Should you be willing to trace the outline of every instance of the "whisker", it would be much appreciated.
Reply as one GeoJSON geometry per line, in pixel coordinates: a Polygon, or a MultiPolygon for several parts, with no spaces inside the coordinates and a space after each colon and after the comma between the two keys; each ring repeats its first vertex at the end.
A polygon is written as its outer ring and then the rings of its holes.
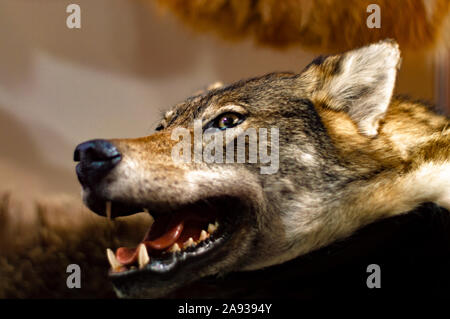
{"type": "Polygon", "coordinates": [[[111,201],[107,201],[106,204],[106,215],[109,221],[110,219],[111,221],[111,201]]]}

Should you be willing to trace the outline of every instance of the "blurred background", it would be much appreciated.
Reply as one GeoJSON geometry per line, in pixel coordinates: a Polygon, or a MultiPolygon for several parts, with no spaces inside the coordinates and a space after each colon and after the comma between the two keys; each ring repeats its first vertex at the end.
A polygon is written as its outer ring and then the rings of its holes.
{"type": "MultiPolygon", "coordinates": [[[[285,49],[276,49],[255,45],[251,39],[235,42],[227,42],[209,33],[203,34],[195,33],[167,11],[162,11],[151,1],[107,0],[0,0],[0,191],[9,190],[16,196],[31,197],[50,193],[67,193],[79,196],[80,189],[74,172],[73,149],[79,142],[94,138],[135,137],[151,134],[163,111],[197,91],[216,81],[230,82],[274,71],[300,71],[318,54],[297,46],[285,49]],[[71,2],[81,6],[81,29],[67,29],[66,24],[66,8],[71,2]]],[[[422,51],[410,50],[403,53],[403,61],[395,92],[436,103],[442,111],[448,112],[448,76],[449,72],[448,51],[422,51]]]]}

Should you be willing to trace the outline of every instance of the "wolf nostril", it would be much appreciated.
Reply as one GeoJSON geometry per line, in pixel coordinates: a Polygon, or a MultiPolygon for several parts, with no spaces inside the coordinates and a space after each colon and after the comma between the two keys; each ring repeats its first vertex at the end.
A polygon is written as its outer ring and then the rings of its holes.
{"type": "Polygon", "coordinates": [[[116,147],[108,141],[104,140],[92,140],[83,143],[77,146],[74,153],[74,161],[85,161],[89,162],[102,161],[108,161],[121,155],[120,154],[116,147]]]}
{"type": "Polygon", "coordinates": [[[78,162],[77,171],[78,176],[82,182],[88,180],[97,180],[119,163],[121,159],[121,154],[111,142],[104,140],[96,139],[98,140],[91,140],[78,145],[74,152],[74,161],[78,162]]]}

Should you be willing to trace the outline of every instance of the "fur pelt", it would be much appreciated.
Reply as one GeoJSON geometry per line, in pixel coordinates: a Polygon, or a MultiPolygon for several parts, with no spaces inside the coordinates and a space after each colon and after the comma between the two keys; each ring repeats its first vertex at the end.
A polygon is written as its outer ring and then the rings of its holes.
{"type": "Polygon", "coordinates": [[[250,37],[260,44],[276,47],[284,47],[297,44],[314,51],[329,52],[343,51],[387,38],[394,38],[404,50],[423,50],[449,46],[450,16],[450,2],[446,0],[410,0],[406,1],[378,0],[285,0],[281,1],[275,0],[157,0],[160,6],[173,12],[186,24],[201,32],[213,32],[226,39],[238,40],[250,37]],[[366,22],[371,13],[366,11],[369,4],[378,4],[381,12],[381,28],[368,29],[366,22]]]}

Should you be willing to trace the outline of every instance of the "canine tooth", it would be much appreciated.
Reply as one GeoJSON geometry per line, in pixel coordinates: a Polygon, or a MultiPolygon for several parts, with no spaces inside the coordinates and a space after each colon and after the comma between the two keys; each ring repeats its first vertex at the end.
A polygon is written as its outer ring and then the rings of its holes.
{"type": "Polygon", "coordinates": [[[202,230],[200,234],[199,241],[202,241],[208,238],[208,233],[204,230],[202,230]]]}
{"type": "Polygon", "coordinates": [[[185,243],[184,241],[183,248],[185,248],[189,247],[195,244],[192,237],[190,237],[185,243]]]}
{"type": "Polygon", "coordinates": [[[150,260],[145,244],[140,244],[139,246],[138,257],[138,261],[139,267],[140,269],[144,267],[148,264],[150,260]]]}
{"type": "Polygon", "coordinates": [[[215,232],[218,226],[217,222],[213,225],[214,224],[209,224],[208,227],[208,232],[211,234],[215,232]]]}
{"type": "Polygon", "coordinates": [[[175,243],[170,247],[169,252],[176,252],[181,250],[178,244],[176,243],[175,243]]]}
{"type": "Polygon", "coordinates": [[[109,221],[110,219],[111,221],[111,208],[112,204],[111,201],[107,201],[106,204],[106,215],[109,221]]]}
{"type": "Polygon", "coordinates": [[[122,267],[123,265],[119,262],[115,256],[114,252],[110,249],[108,247],[107,252],[107,257],[112,269],[115,270],[116,270],[122,267]]]}

